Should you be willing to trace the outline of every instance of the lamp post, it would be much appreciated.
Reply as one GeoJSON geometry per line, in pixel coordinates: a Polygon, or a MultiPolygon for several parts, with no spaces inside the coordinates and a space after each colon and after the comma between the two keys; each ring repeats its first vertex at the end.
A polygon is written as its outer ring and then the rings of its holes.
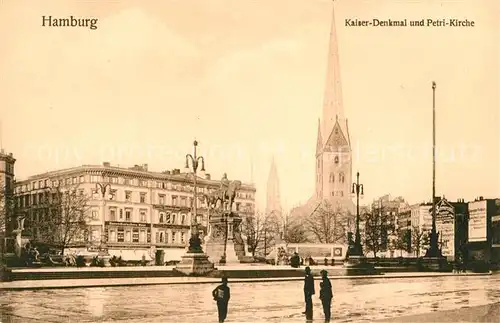
{"type": "Polygon", "coordinates": [[[197,172],[199,167],[201,166],[200,172],[205,172],[204,162],[204,158],[201,156],[197,156],[197,148],[198,142],[195,140],[193,143],[194,151],[193,155],[189,154],[186,155],[186,162],[185,167],[188,171],[192,171],[194,179],[193,180],[194,193],[193,196],[194,197],[192,209],[191,230],[192,242],[197,241],[200,245],[192,245],[190,242],[190,251],[194,251],[193,248],[197,249],[201,248],[201,241],[198,241],[199,237],[197,222],[197,172]],[[191,169],[190,166],[190,161],[191,163],[191,169]]]}
{"type": "MultiPolygon", "coordinates": [[[[109,183],[96,183],[96,191],[101,194],[102,198],[101,212],[102,216],[102,219],[101,236],[100,238],[101,244],[100,248],[106,242],[104,238],[105,236],[105,214],[106,194],[108,188],[111,192],[111,186],[109,183]]],[[[111,199],[111,193],[108,196],[109,199],[111,199]]]]}
{"type": "Polygon", "coordinates": [[[349,256],[354,256],[361,257],[363,256],[363,252],[362,248],[360,231],[359,224],[360,220],[359,207],[359,203],[360,197],[362,198],[364,194],[363,190],[364,190],[363,184],[359,184],[359,178],[360,174],[357,171],[357,178],[356,183],[353,183],[352,188],[352,194],[356,196],[356,231],[354,245],[351,251],[350,250],[349,256]]]}
{"type": "Polygon", "coordinates": [[[220,264],[225,264],[226,262],[227,250],[228,232],[228,221],[227,216],[229,216],[225,213],[222,214],[224,225],[225,225],[224,234],[224,245],[223,254],[220,261],[220,264]]]}
{"type": "Polygon", "coordinates": [[[430,244],[429,248],[426,253],[426,257],[440,257],[440,251],[438,245],[438,240],[436,226],[436,208],[435,193],[436,171],[436,141],[435,102],[435,97],[436,83],[432,81],[433,101],[432,128],[433,133],[432,140],[433,155],[432,182],[432,210],[431,208],[432,216],[432,227],[430,237],[430,244]]]}

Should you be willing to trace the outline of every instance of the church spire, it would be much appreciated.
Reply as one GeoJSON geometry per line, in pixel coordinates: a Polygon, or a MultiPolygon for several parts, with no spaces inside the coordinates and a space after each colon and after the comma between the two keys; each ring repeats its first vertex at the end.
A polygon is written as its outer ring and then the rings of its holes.
{"type": "Polygon", "coordinates": [[[325,84],[322,123],[322,136],[323,140],[327,140],[337,120],[339,121],[342,130],[347,136],[344,118],[341,81],[339,55],[335,21],[335,13],[333,8],[332,11],[332,18],[328,54],[326,80],[325,84]]]}
{"type": "Polygon", "coordinates": [[[316,155],[320,154],[322,152],[323,148],[323,140],[321,132],[321,122],[319,118],[318,119],[318,127],[317,140],[316,155]]]}
{"type": "Polygon", "coordinates": [[[269,215],[274,212],[274,214],[280,216],[282,211],[280,197],[279,180],[275,160],[273,156],[269,175],[267,185],[267,196],[266,215],[269,215]]]}

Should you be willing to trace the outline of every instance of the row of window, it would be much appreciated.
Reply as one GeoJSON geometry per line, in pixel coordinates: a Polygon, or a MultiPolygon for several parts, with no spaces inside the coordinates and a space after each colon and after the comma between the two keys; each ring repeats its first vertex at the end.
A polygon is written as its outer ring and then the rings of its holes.
{"type": "Polygon", "coordinates": [[[186,233],[184,232],[180,232],[170,231],[172,232],[166,231],[158,231],[156,232],[155,241],[157,243],[170,243],[174,244],[179,243],[185,243],[186,241],[186,233]]]}
{"type": "MultiPolygon", "coordinates": [[[[117,207],[109,207],[109,221],[116,221],[139,222],[147,222],[147,210],[143,209],[139,209],[139,217],[137,220],[134,215],[133,208],[118,209],[117,207]]],[[[94,211],[92,212],[96,212],[98,211],[94,211]]]]}
{"type": "MultiPolygon", "coordinates": [[[[20,195],[17,198],[17,207],[24,207],[42,205],[51,203],[57,201],[58,197],[58,193],[40,192],[39,193],[20,195]]],[[[83,196],[85,192],[83,189],[78,189],[75,193],[80,196],[83,196]]]]}
{"type": "Polygon", "coordinates": [[[140,243],[151,243],[151,229],[127,228],[118,228],[116,229],[109,229],[107,239],[108,242],[119,242],[140,243]]]}
{"type": "MultiPolygon", "coordinates": [[[[157,181],[149,185],[150,181],[135,178],[133,179],[118,177],[104,177],[96,175],[90,175],[90,183],[105,183],[127,185],[145,187],[154,187],[162,189],[174,190],[188,192],[193,192],[194,190],[192,185],[180,184],[168,182],[157,181]]],[[[54,187],[58,187],[64,185],[80,184],[85,182],[85,176],[83,175],[64,178],[66,179],[51,180],[47,179],[35,181],[17,187],[16,193],[29,192],[27,191],[34,190],[54,187]]],[[[214,188],[202,187],[197,187],[197,192],[201,194],[208,194],[214,191],[214,188]]],[[[250,199],[254,199],[254,194],[246,192],[238,192],[237,195],[239,198],[250,199]]]]}
{"type": "MultiPolygon", "coordinates": [[[[345,181],[345,177],[344,173],[340,172],[342,173],[339,173],[338,181],[341,183],[344,183],[345,181]]],[[[335,183],[335,175],[332,171],[329,176],[329,182],[333,183],[334,181],[335,183]]]]}
{"type": "MultiPolygon", "coordinates": [[[[17,201],[18,207],[26,207],[47,204],[56,201],[58,193],[40,192],[39,193],[20,195],[17,201]]],[[[171,195],[171,204],[167,204],[167,195],[163,194],[158,194],[158,199],[156,204],[186,207],[193,207],[193,197],[171,195]]],[[[243,206],[241,202],[236,202],[236,211],[253,212],[253,206],[251,203],[247,203],[243,206]]],[[[133,198],[135,196],[132,191],[124,191],[124,201],[132,203],[138,201],[133,198]]],[[[138,202],[144,204],[148,203],[147,198],[147,193],[139,192],[139,197],[138,202]]],[[[117,190],[112,190],[109,199],[116,202],[118,193],[117,190]]],[[[204,197],[198,197],[198,206],[203,207],[207,207],[204,197]]],[[[92,197],[95,199],[100,199],[99,192],[94,188],[92,197]]],[[[77,194],[80,195],[84,195],[85,193],[84,189],[78,189],[77,194]]]]}
{"type": "MultiPolygon", "coordinates": [[[[151,243],[151,233],[150,229],[140,229],[136,228],[132,229],[124,228],[119,228],[115,229],[108,229],[108,242],[140,243],[151,243]]],[[[157,231],[155,237],[155,243],[175,244],[180,243],[186,243],[186,239],[187,235],[186,232],[166,231],[157,231]]],[[[96,230],[91,232],[91,237],[94,237],[94,241],[99,240],[98,234],[100,233],[96,230]]]]}

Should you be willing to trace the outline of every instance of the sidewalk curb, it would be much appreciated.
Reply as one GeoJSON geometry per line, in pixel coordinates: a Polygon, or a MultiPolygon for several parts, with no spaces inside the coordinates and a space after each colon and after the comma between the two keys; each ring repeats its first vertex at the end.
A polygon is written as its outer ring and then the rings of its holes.
{"type": "MultiPolygon", "coordinates": [[[[67,284],[56,285],[57,282],[64,283],[64,281],[56,280],[17,281],[0,283],[0,290],[5,291],[37,290],[46,289],[58,289],[112,287],[144,286],[155,285],[206,284],[217,284],[221,280],[217,278],[193,277],[175,277],[175,279],[163,278],[141,278],[135,281],[128,278],[121,278],[128,281],[122,281],[110,282],[109,279],[102,279],[103,281],[88,282],[88,280],[78,279],[67,281],[67,284]],[[37,286],[33,282],[44,282],[37,286]],[[25,283],[33,283],[29,286],[25,283]],[[87,284],[83,283],[87,280],[87,284]]],[[[329,278],[332,280],[343,280],[347,279],[351,280],[368,279],[382,279],[411,278],[409,279],[436,277],[484,276],[489,276],[493,273],[468,273],[458,274],[448,273],[438,274],[411,275],[384,275],[362,276],[333,276],[329,278]]],[[[230,283],[258,283],[275,282],[302,281],[303,277],[285,277],[281,278],[236,278],[230,279],[230,283]]],[[[321,280],[318,276],[314,280],[321,280]]]]}

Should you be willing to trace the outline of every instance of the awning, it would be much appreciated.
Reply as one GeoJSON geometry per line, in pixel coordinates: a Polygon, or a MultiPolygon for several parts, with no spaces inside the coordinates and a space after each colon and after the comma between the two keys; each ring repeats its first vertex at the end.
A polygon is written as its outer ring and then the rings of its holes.
{"type": "Polygon", "coordinates": [[[108,250],[108,251],[111,256],[121,257],[122,260],[127,261],[141,261],[144,255],[146,261],[150,261],[154,259],[150,256],[150,250],[148,249],[124,250],[110,250],[112,249],[108,250]]]}

